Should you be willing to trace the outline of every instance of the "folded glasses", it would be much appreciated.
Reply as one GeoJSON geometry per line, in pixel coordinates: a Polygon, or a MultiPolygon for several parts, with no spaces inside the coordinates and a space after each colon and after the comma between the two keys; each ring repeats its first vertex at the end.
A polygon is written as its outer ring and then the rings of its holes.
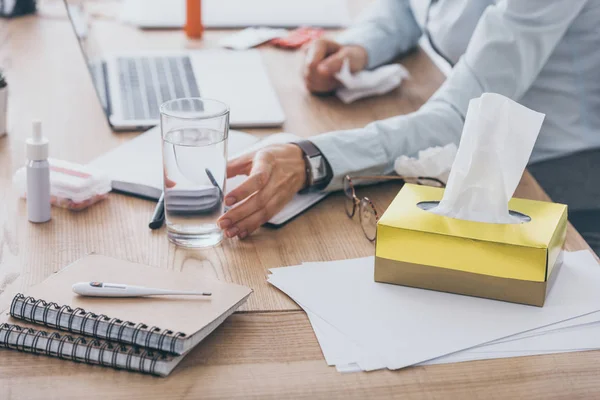
{"type": "Polygon", "coordinates": [[[345,210],[348,217],[352,219],[356,212],[357,206],[359,211],[359,219],[364,234],[369,241],[374,241],[376,237],[376,230],[379,214],[375,205],[367,196],[360,199],[356,196],[353,180],[357,180],[374,182],[389,181],[400,181],[403,183],[412,183],[429,186],[445,188],[445,183],[436,178],[428,177],[420,177],[412,178],[400,176],[369,176],[351,177],[346,175],[343,182],[343,188],[346,199],[345,202],[345,210]]]}

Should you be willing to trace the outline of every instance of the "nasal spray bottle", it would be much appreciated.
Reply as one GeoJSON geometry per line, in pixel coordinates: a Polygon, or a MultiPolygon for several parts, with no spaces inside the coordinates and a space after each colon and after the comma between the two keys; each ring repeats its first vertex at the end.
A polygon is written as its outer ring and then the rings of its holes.
{"type": "Polygon", "coordinates": [[[27,168],[27,187],[26,191],[28,218],[30,222],[37,223],[41,223],[49,221],[51,217],[50,178],[50,172],[48,159],[48,140],[42,136],[41,123],[38,121],[34,121],[32,129],[32,137],[26,140],[26,148],[28,161],[27,168]]]}

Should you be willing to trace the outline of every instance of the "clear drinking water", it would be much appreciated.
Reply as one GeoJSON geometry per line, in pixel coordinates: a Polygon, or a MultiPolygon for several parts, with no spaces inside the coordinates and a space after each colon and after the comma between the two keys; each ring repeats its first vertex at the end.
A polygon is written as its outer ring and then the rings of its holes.
{"type": "MultiPolygon", "coordinates": [[[[224,212],[224,198],[226,175],[227,145],[228,123],[205,123],[224,116],[215,116],[213,112],[209,113],[209,118],[192,117],[183,119],[182,112],[171,112],[166,118],[178,118],[179,122],[164,121],[165,117],[161,117],[163,144],[164,188],[165,214],[169,239],[176,244],[188,247],[204,247],[213,246],[221,242],[223,235],[215,222],[224,212]]],[[[183,114],[206,114],[209,100],[201,99],[179,99],[174,102],[186,101],[186,110],[183,114]],[[197,101],[196,107],[190,105],[190,101],[197,101]]],[[[167,102],[161,108],[161,113],[165,106],[173,102],[167,102]]]]}

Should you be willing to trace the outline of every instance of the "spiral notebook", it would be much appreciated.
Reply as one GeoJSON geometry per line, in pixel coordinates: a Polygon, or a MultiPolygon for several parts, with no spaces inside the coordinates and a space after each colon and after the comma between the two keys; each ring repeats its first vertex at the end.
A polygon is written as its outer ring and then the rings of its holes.
{"type": "Polygon", "coordinates": [[[13,318],[9,318],[0,323],[0,347],[25,352],[60,358],[92,365],[97,365],[166,377],[183,359],[185,355],[176,355],[166,352],[157,351],[129,345],[77,335],[72,335],[58,332],[52,329],[40,329],[34,325],[26,322],[15,322],[13,318]]]}
{"type": "Polygon", "coordinates": [[[0,346],[76,360],[88,363],[104,365],[166,376],[188,351],[199,343],[247,300],[252,291],[248,287],[205,278],[191,271],[179,272],[145,266],[98,255],[89,255],[62,270],[41,283],[14,297],[9,310],[0,322],[0,346]],[[197,290],[213,292],[211,297],[177,296],[162,296],[139,298],[102,298],[77,296],[70,287],[75,283],[89,281],[112,282],[180,290],[197,290]],[[57,333],[56,330],[68,331],[81,336],[57,333]],[[46,326],[36,328],[31,323],[46,326]]]}

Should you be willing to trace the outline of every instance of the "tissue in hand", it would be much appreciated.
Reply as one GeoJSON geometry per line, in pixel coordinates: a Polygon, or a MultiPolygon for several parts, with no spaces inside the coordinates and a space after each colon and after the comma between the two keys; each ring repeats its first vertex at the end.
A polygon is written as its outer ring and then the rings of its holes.
{"type": "Polygon", "coordinates": [[[519,218],[509,214],[508,203],[514,193],[529,159],[544,118],[544,114],[533,111],[501,95],[493,93],[485,93],[480,97],[470,101],[460,143],[456,157],[452,166],[444,196],[439,205],[430,212],[459,219],[491,223],[518,223],[523,221],[519,218]]]}
{"type": "Polygon", "coordinates": [[[353,75],[350,70],[349,59],[344,59],[340,72],[336,74],[336,79],[342,83],[343,87],[337,90],[336,94],[343,102],[347,104],[364,97],[384,94],[394,89],[399,86],[402,80],[409,77],[408,71],[401,64],[393,64],[387,65],[371,70],[361,71],[353,75]]]}

